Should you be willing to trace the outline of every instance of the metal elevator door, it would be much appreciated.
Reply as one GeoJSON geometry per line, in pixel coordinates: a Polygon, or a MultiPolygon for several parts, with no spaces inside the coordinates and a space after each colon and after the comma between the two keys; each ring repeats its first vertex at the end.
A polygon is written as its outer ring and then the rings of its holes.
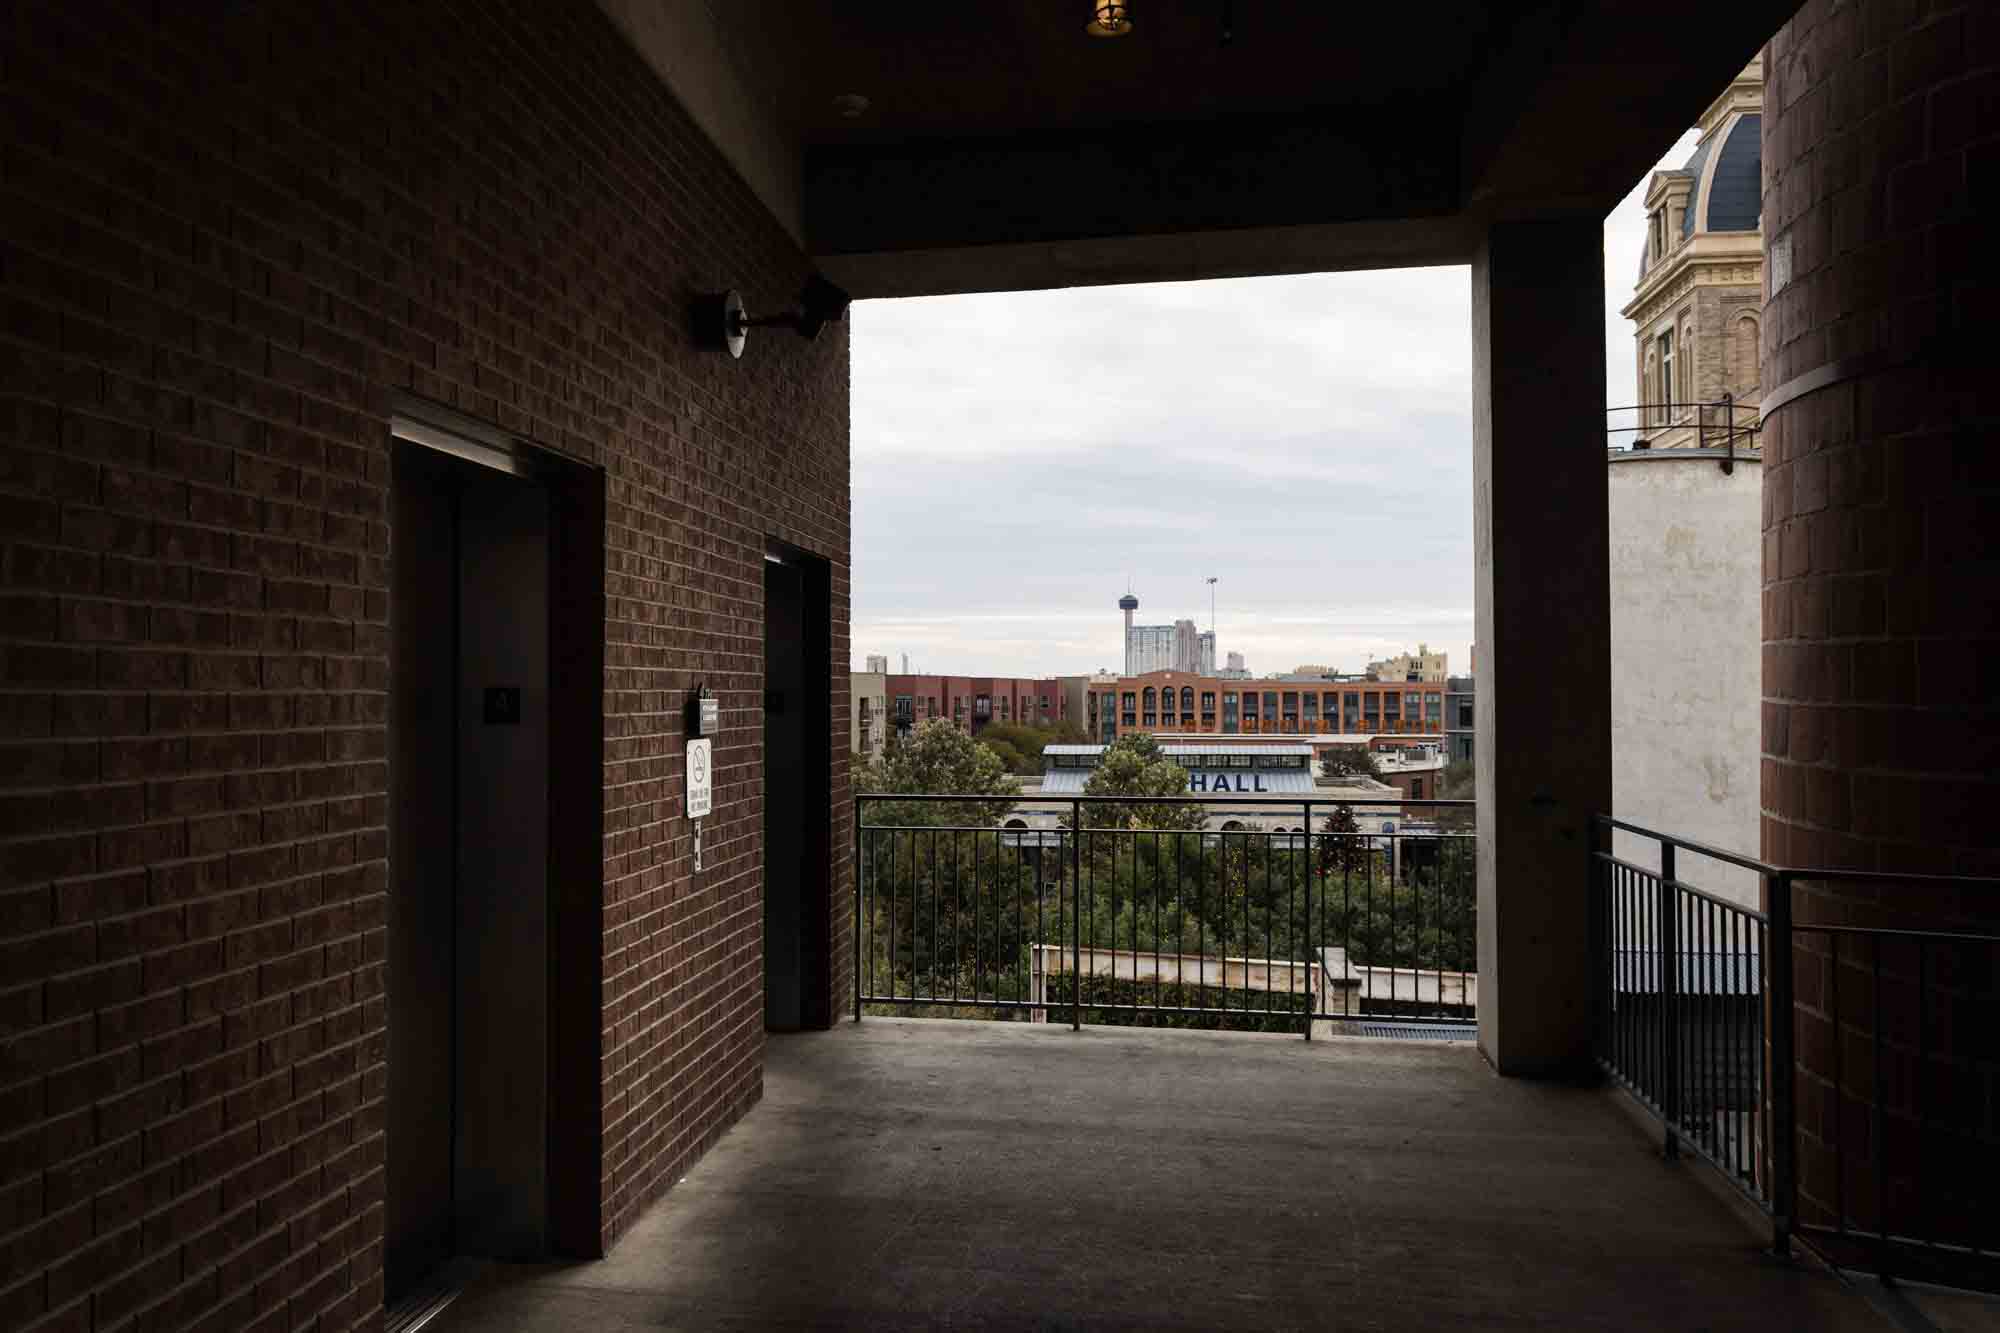
{"type": "Polygon", "coordinates": [[[831,894],[831,567],[824,559],[774,541],[768,545],[765,567],[765,668],[763,721],[765,1022],[768,1030],[784,1031],[827,1026],[832,1020],[829,974],[831,894]]]}
{"type": "Polygon", "coordinates": [[[542,487],[399,442],[395,458],[392,618],[391,885],[386,966],[389,1006],[385,1287],[391,1303],[454,1255],[531,1258],[547,1249],[548,724],[549,500],[542,487]]]}
{"type": "Polygon", "coordinates": [[[772,1031],[793,1031],[803,1026],[802,931],[803,903],[802,850],[796,830],[801,818],[804,704],[801,583],[798,567],[769,561],[765,564],[764,801],[764,896],[765,1026],[772,1031]]]}

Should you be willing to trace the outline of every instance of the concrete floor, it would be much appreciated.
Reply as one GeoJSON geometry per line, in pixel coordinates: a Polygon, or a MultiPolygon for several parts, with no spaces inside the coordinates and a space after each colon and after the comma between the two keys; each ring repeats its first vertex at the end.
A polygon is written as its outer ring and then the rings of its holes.
{"type": "Polygon", "coordinates": [[[875,1328],[1406,1329],[1435,1327],[1773,1330],[1889,1328],[1864,1300],[1820,1271],[1770,1262],[1742,1218],[1693,1176],[1697,1164],[1667,1165],[1611,1094],[1495,1078],[1470,1046],[1099,1028],[869,1018],[862,1026],[771,1040],[764,1099],[598,1264],[494,1268],[426,1331],[841,1327],[875,1328]]]}

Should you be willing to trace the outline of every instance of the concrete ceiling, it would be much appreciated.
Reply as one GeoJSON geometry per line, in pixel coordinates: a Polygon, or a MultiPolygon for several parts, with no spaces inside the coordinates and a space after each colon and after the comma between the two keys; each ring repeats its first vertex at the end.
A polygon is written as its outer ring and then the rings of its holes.
{"type": "Polygon", "coordinates": [[[1484,5],[1446,5],[1433,26],[1394,6],[1235,0],[1140,0],[1134,34],[1118,39],[1093,39],[1083,32],[1089,6],[1081,0],[954,0],[950,3],[810,5],[791,0],[733,0],[725,18],[754,73],[772,82],[777,113],[797,140],[811,147],[1045,131],[1087,131],[1382,106],[1398,98],[1449,95],[1475,71],[1497,20],[1484,5]],[[833,99],[849,92],[867,96],[871,105],[857,117],[844,117],[833,99]]]}
{"type": "Polygon", "coordinates": [[[1491,220],[1608,211],[1791,12],[1788,0],[1685,0],[1667,25],[1656,10],[1615,0],[1358,6],[1317,0],[1135,0],[1133,34],[1109,41],[1085,35],[1086,0],[957,0],[889,5],[798,0],[598,0],[830,277],[864,297],[1464,261],[1491,220]],[[845,95],[868,99],[860,114],[846,114],[845,95]]]}

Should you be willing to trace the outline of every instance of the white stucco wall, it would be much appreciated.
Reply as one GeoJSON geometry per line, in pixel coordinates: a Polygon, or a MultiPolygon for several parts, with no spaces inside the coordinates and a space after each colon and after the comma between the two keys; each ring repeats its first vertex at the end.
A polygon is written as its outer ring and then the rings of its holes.
{"type": "MultiPolygon", "coordinates": [[[[1759,853],[1761,569],[1761,463],[1737,461],[1733,475],[1724,475],[1716,458],[1658,449],[1648,454],[1617,456],[1609,464],[1614,814],[1622,819],[1753,857],[1759,853]]],[[[1681,852],[1677,878],[1749,906],[1759,906],[1759,883],[1748,871],[1681,852]]],[[[1619,833],[1613,848],[1622,858],[1657,869],[1656,843],[1619,833]]]]}

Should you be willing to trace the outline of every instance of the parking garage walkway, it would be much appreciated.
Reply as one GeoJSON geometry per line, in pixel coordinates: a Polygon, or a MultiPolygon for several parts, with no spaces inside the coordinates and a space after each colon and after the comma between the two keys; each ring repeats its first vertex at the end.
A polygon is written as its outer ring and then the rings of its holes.
{"type": "Polygon", "coordinates": [[[1609,1093],[1495,1078],[1472,1046],[1109,1028],[871,1018],[859,1026],[770,1040],[764,1098],[600,1263],[492,1269],[425,1331],[690,1328],[1413,1329],[1434,1327],[1772,1330],[1889,1328],[1855,1293],[1816,1269],[1770,1261],[1744,1219],[1682,1164],[1670,1165],[1609,1093]]]}

